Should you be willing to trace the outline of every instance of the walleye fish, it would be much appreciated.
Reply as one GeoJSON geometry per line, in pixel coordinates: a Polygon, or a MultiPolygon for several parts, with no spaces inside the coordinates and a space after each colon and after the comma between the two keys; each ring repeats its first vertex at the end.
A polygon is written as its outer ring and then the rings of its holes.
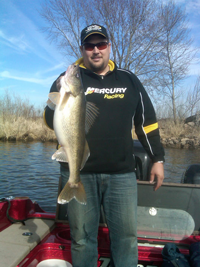
{"type": "Polygon", "coordinates": [[[60,162],[68,162],[69,166],[69,172],[70,174],[69,179],[58,197],[58,203],[61,204],[67,203],[74,198],[81,204],[86,204],[86,195],[85,190],[80,178],[80,171],[84,166],[90,154],[89,146],[86,140],[85,135],[89,130],[98,114],[98,110],[96,106],[90,102],[86,102],[85,96],[81,81],[79,65],[72,64],[68,68],[65,74],[60,81],[61,85],[60,92],[53,92],[49,94],[47,103],[51,109],[55,109],[53,123],[55,133],[60,146],[60,148],[53,154],[52,159],[55,159],[60,162]]]}

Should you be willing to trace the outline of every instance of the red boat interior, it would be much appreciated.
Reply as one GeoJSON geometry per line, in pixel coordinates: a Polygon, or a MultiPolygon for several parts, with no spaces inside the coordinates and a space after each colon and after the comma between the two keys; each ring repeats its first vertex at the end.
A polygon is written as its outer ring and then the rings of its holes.
{"type": "MultiPolygon", "coordinates": [[[[1,200],[0,205],[0,246],[5,249],[0,251],[0,256],[3,260],[2,267],[27,267],[64,266],[68,267],[72,266],[70,249],[71,245],[69,226],[59,213],[59,204],[57,208],[57,214],[49,213],[45,212],[37,203],[33,203],[28,197],[21,197],[10,200],[1,200]]],[[[139,191],[138,208],[138,238],[139,260],[138,267],[153,266],[161,267],[162,263],[162,250],[166,243],[172,242],[176,244],[182,254],[189,255],[188,247],[192,244],[200,241],[200,218],[199,214],[195,217],[194,213],[200,213],[197,209],[195,210],[192,197],[196,196],[200,196],[200,185],[179,185],[181,186],[165,184],[162,188],[159,193],[153,192],[145,197],[145,204],[142,198],[143,190],[149,190],[149,183],[145,182],[138,182],[139,191]],[[184,191],[185,199],[188,195],[187,205],[180,201],[180,206],[177,194],[181,189],[184,191]],[[169,201],[170,194],[165,202],[161,201],[169,189],[171,193],[175,190],[174,198],[177,200],[169,201]],[[147,200],[151,195],[156,194],[154,202],[147,200]],[[168,206],[165,205],[168,201],[168,206]]],[[[105,221],[101,221],[99,228],[98,243],[99,258],[97,266],[108,267],[110,261],[109,236],[105,221]]],[[[195,197],[195,205],[199,210],[200,202],[200,197],[195,197]]]]}

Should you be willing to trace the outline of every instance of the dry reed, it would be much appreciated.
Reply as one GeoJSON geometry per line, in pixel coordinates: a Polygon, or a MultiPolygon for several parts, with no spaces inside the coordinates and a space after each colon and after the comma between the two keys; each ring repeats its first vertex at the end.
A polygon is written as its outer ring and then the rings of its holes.
{"type": "MultiPolygon", "coordinates": [[[[23,100],[18,97],[12,96],[7,92],[6,92],[4,97],[0,101],[0,140],[8,140],[35,141],[40,141],[44,142],[49,141],[56,141],[56,139],[54,131],[48,128],[45,124],[42,117],[44,108],[43,106],[41,109],[36,108],[29,104],[28,100],[23,100]]],[[[164,119],[159,121],[160,134],[162,139],[167,138],[194,138],[200,140],[200,125],[190,125],[186,124],[185,125],[183,121],[179,121],[176,125],[171,119],[164,119]]],[[[136,136],[134,133],[134,139],[136,136]]]]}
{"type": "Polygon", "coordinates": [[[15,141],[13,140],[34,141],[55,141],[56,139],[54,132],[46,126],[44,122],[42,117],[44,108],[36,108],[30,104],[28,100],[22,100],[21,98],[13,96],[7,91],[2,99],[0,99],[0,140],[8,140],[15,141]]]}

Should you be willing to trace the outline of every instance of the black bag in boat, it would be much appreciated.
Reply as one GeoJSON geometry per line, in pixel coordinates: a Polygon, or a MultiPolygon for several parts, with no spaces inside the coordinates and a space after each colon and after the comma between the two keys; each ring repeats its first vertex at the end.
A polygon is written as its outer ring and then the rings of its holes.
{"type": "Polygon", "coordinates": [[[191,267],[200,267],[200,242],[195,242],[197,243],[193,243],[190,247],[189,249],[190,257],[190,263],[191,267]]]}
{"type": "Polygon", "coordinates": [[[163,262],[162,267],[190,267],[190,265],[186,257],[182,254],[181,254],[179,250],[174,243],[170,243],[166,244],[162,251],[163,262]]]}

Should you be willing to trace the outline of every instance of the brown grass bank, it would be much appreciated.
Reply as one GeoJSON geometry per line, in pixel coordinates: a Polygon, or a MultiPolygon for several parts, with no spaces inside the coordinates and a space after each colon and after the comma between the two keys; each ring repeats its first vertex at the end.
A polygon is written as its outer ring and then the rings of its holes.
{"type": "Polygon", "coordinates": [[[31,118],[27,119],[23,117],[13,118],[10,117],[9,120],[4,121],[4,123],[1,118],[0,121],[0,140],[5,141],[39,141],[43,142],[50,141],[56,141],[56,137],[55,136],[54,131],[48,128],[43,121],[43,118],[40,117],[35,119],[31,118]]]}
{"type": "Polygon", "coordinates": [[[184,121],[180,121],[175,124],[172,120],[168,119],[169,120],[164,119],[166,120],[160,120],[159,123],[160,132],[161,136],[161,140],[163,144],[164,147],[182,148],[195,149],[200,149],[200,124],[194,122],[184,123],[184,121]]]}
{"type": "MultiPolygon", "coordinates": [[[[35,107],[29,103],[29,100],[25,99],[25,100],[6,91],[4,96],[0,100],[0,140],[5,141],[39,141],[43,142],[50,141],[57,141],[53,130],[49,129],[45,124],[42,117],[44,107],[38,108],[35,107]]],[[[175,125],[173,121],[169,119],[164,119],[159,121],[159,125],[161,136],[162,143],[166,147],[188,148],[195,149],[200,149],[200,117],[198,123],[187,123],[187,124],[182,121],[179,122],[175,125]]]]}
{"type": "Polygon", "coordinates": [[[43,141],[41,142],[50,141],[56,141],[55,135],[53,131],[47,128],[43,121],[42,115],[44,110],[44,106],[40,107],[35,107],[28,102],[30,101],[26,99],[22,99],[19,97],[14,95],[6,90],[4,96],[0,100],[0,140],[7,141],[43,141]]]}
{"type": "MultiPolygon", "coordinates": [[[[28,118],[19,116],[17,117],[14,115],[8,115],[6,120],[0,117],[0,141],[38,141],[45,142],[49,141],[52,142],[56,142],[56,139],[54,131],[48,128],[45,124],[42,117],[28,118]]],[[[159,123],[161,138],[164,147],[187,148],[192,149],[200,149],[200,126],[192,124],[185,124],[184,122],[180,122],[175,125],[171,120],[160,120],[159,123]]]]}

